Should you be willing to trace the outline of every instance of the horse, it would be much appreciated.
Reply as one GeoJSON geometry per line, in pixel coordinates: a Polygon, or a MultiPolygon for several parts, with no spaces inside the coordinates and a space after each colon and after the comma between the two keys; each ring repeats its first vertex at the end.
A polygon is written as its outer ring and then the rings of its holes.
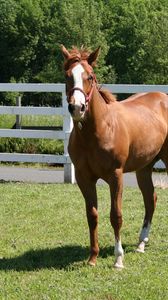
{"type": "Polygon", "coordinates": [[[73,128],[70,136],[68,149],[70,157],[75,168],[75,174],[76,180],[85,200],[87,218],[90,236],[90,255],[88,261],[88,265],[95,266],[99,252],[98,237],[98,208],[96,188],[96,183],[99,178],[103,179],[109,186],[111,199],[110,221],[114,232],[115,241],[114,252],[115,258],[114,267],[119,268],[123,268],[124,253],[121,240],[122,211],[123,173],[135,171],[138,184],[144,200],[145,213],[137,248],[138,252],[144,253],[146,244],[149,239],[149,232],[151,227],[152,219],[156,205],[157,197],[152,180],[152,172],[154,164],[161,159],[168,170],[168,96],[160,92],[151,92],[134,95],[123,101],[117,101],[115,97],[107,90],[100,88],[97,82],[96,76],[93,69],[96,63],[100,51],[100,47],[91,52],[83,48],[79,49],[74,47],[68,51],[63,44],[61,50],[64,57],[64,70],[66,81],[66,91],[68,104],[68,108],[73,120],[73,128]]]}

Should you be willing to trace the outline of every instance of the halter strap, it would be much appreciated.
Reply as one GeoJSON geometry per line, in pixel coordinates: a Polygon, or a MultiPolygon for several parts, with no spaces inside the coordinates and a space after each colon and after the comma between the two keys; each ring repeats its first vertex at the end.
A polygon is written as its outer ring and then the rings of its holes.
{"type": "Polygon", "coordinates": [[[89,93],[85,93],[81,88],[77,87],[75,87],[70,90],[68,94],[68,101],[72,95],[73,95],[74,91],[79,91],[84,95],[85,99],[85,103],[88,104],[90,101],[92,96],[93,90],[95,86],[96,81],[97,82],[95,74],[94,73],[93,80],[91,90],[90,89],[89,93]]]}
{"type": "Polygon", "coordinates": [[[84,95],[85,99],[86,102],[87,95],[82,89],[78,87],[75,87],[71,89],[68,94],[68,101],[72,95],[73,95],[74,91],[79,91],[84,95]]]}

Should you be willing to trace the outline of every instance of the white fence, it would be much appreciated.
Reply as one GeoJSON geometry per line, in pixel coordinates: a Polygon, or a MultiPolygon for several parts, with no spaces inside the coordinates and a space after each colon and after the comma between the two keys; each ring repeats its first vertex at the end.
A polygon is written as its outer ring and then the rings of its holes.
{"type": "Polygon", "coordinates": [[[50,130],[46,130],[12,129],[0,129],[0,137],[30,138],[58,139],[63,140],[64,142],[64,155],[33,154],[9,153],[0,153],[0,161],[24,162],[51,163],[64,164],[64,182],[74,182],[74,169],[69,157],[67,150],[69,135],[72,129],[73,124],[69,113],[68,112],[65,91],[65,84],[10,84],[0,84],[0,91],[17,92],[58,92],[62,94],[62,107],[35,107],[4,106],[0,106],[0,114],[25,115],[63,115],[63,131],[50,130]]]}
{"type": "MultiPolygon", "coordinates": [[[[58,93],[58,92],[62,94],[62,107],[34,107],[26,106],[28,107],[8,106],[0,106],[0,114],[27,115],[63,115],[63,131],[49,130],[44,130],[12,129],[0,129],[0,137],[32,138],[60,139],[64,141],[64,155],[31,154],[9,153],[0,153],[0,161],[25,162],[51,163],[64,164],[64,182],[68,182],[73,183],[75,179],[74,176],[74,168],[70,160],[67,150],[69,135],[72,129],[73,124],[70,116],[68,112],[66,99],[65,88],[65,84],[13,84],[5,83],[0,85],[0,92],[49,92],[58,93]]],[[[168,93],[168,85],[127,85],[105,84],[104,86],[108,89],[115,94],[116,93],[132,93],[152,91],[160,91],[168,93]]],[[[163,166],[159,163],[159,167],[163,166]]]]}

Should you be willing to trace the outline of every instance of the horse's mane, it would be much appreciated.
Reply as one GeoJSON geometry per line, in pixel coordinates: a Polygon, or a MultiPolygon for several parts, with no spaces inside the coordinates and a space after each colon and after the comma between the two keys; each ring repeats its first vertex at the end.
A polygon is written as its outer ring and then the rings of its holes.
{"type": "Polygon", "coordinates": [[[112,94],[111,95],[110,91],[106,90],[101,88],[100,90],[99,88],[99,92],[104,100],[105,100],[106,103],[109,104],[112,102],[115,102],[116,101],[116,97],[112,94]]]}
{"type": "Polygon", "coordinates": [[[78,47],[73,46],[71,50],[69,51],[71,56],[76,57],[74,56],[79,57],[80,57],[81,60],[87,60],[87,59],[89,56],[91,52],[90,49],[83,48],[85,47],[83,46],[82,45],[80,49],[76,48],[78,47]]]}
{"type": "Polygon", "coordinates": [[[70,57],[68,57],[68,59],[64,61],[64,68],[66,72],[70,67],[73,64],[80,61],[86,61],[88,58],[91,51],[90,50],[83,47],[83,46],[79,49],[76,47],[74,45],[70,51],[69,49],[70,57]]]}

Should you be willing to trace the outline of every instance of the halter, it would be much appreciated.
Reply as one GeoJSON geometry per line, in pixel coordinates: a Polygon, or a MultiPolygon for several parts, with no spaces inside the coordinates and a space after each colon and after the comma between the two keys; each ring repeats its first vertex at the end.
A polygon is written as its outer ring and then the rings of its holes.
{"type": "Polygon", "coordinates": [[[70,99],[74,92],[75,91],[79,91],[84,95],[85,99],[85,104],[87,105],[90,101],[92,96],[93,90],[95,86],[96,81],[97,83],[96,76],[95,74],[92,75],[93,79],[92,85],[91,87],[91,91],[90,89],[89,93],[85,93],[81,88],[77,87],[72,88],[69,92],[68,95],[68,100],[70,99]]]}

